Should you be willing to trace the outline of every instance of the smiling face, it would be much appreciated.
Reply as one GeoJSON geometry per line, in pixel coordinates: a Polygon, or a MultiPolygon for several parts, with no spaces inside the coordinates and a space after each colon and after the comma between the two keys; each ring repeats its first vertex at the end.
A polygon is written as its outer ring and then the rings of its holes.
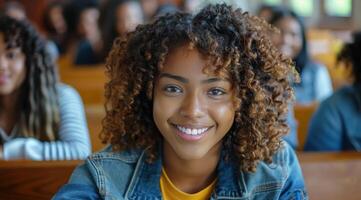
{"type": "Polygon", "coordinates": [[[210,153],[219,152],[222,142],[222,138],[227,134],[233,123],[236,109],[233,102],[233,96],[232,85],[228,78],[225,74],[218,76],[204,73],[203,70],[207,62],[196,49],[190,50],[186,45],[172,51],[166,59],[163,67],[160,72],[154,88],[153,117],[157,126],[164,138],[164,151],[173,152],[173,156],[186,160],[200,159],[206,156],[210,153]]]}
{"type": "Polygon", "coordinates": [[[25,54],[21,51],[20,47],[8,49],[4,40],[4,37],[2,33],[0,33],[0,96],[7,95],[11,94],[13,92],[21,86],[25,79],[26,74],[25,63],[25,54]]]}

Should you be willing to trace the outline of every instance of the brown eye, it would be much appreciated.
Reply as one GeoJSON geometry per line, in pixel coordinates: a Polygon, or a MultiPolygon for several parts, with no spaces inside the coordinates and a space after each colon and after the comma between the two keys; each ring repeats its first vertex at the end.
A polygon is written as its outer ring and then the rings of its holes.
{"type": "Polygon", "coordinates": [[[208,95],[216,97],[216,96],[220,96],[226,94],[225,90],[220,88],[212,88],[208,91],[208,95]]]}
{"type": "Polygon", "coordinates": [[[11,51],[6,53],[6,58],[10,59],[14,59],[16,57],[16,53],[11,51]]]}
{"type": "Polygon", "coordinates": [[[178,86],[174,85],[166,85],[162,90],[168,94],[173,96],[176,95],[180,94],[184,91],[178,86]]]}

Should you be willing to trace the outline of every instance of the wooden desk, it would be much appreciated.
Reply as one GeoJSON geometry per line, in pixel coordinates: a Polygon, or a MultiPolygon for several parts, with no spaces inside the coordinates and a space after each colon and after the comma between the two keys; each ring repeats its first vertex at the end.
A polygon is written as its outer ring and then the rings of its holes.
{"type": "Polygon", "coordinates": [[[303,152],[298,154],[299,159],[305,180],[309,195],[311,200],[361,200],[361,153],[354,152],[332,153],[305,153],[303,152]]]}
{"type": "MultiPolygon", "coordinates": [[[[302,152],[298,154],[309,195],[311,200],[361,200],[361,153],[346,152],[344,153],[306,153],[302,152]]],[[[68,179],[75,167],[83,161],[44,161],[40,162],[26,161],[0,161],[0,199],[17,199],[26,200],[34,199],[38,200],[45,199],[50,199],[68,179]]]]}
{"type": "Polygon", "coordinates": [[[60,187],[68,181],[69,177],[76,166],[83,161],[0,161],[0,199],[9,200],[15,199],[24,200],[31,200],[33,199],[40,200],[44,199],[49,200],[58,191],[60,187]]]}

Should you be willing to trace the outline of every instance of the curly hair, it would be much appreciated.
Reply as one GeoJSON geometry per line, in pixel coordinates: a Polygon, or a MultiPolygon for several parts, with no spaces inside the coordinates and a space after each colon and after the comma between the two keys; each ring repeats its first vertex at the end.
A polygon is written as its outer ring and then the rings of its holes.
{"type": "Polygon", "coordinates": [[[361,53],[361,31],[353,33],[353,42],[351,43],[346,43],[338,54],[337,57],[337,61],[338,63],[342,62],[345,63],[346,67],[352,69],[352,75],[354,80],[354,84],[361,86],[361,61],[360,57],[361,53]]]}
{"type": "Polygon", "coordinates": [[[239,162],[240,169],[254,172],[260,160],[271,162],[274,154],[281,146],[281,137],[289,131],[286,121],[287,107],[294,97],[290,82],[298,79],[298,75],[290,59],[283,57],[279,51],[271,44],[266,34],[275,30],[264,21],[247,13],[224,4],[207,6],[194,16],[186,13],[177,13],[161,17],[152,23],[138,26],[135,31],[128,34],[125,38],[116,40],[106,63],[106,72],[110,80],[105,87],[106,103],[105,101],[106,116],[103,121],[103,129],[100,135],[104,143],[110,142],[116,152],[128,149],[146,149],[150,162],[157,157],[157,150],[162,138],[153,120],[152,111],[152,100],[154,81],[159,73],[166,58],[172,49],[188,43],[194,47],[211,62],[213,66],[217,66],[216,71],[227,70],[231,77],[233,87],[236,93],[236,101],[239,108],[236,112],[234,124],[223,140],[225,149],[239,162]]]}
{"type": "Polygon", "coordinates": [[[0,33],[3,35],[5,44],[7,49],[16,48],[20,48],[25,57],[26,78],[25,79],[21,86],[21,101],[20,119],[17,125],[18,135],[25,137],[33,137],[45,141],[56,140],[57,138],[56,134],[58,129],[60,118],[59,114],[58,95],[56,88],[56,84],[58,80],[55,66],[46,50],[45,43],[28,21],[18,21],[6,16],[0,16],[0,33]]]}

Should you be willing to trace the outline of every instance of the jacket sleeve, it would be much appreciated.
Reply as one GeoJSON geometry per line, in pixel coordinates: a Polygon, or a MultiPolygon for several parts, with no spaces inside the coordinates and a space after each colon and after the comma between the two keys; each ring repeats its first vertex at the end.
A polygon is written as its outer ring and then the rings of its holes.
{"type": "Polygon", "coordinates": [[[55,200],[72,200],[76,199],[89,200],[96,200],[101,199],[101,198],[95,189],[95,188],[92,187],[87,185],[75,184],[66,184],[60,189],[52,199],[55,200]]]}
{"type": "Polygon", "coordinates": [[[55,200],[69,200],[78,199],[91,200],[102,199],[97,190],[97,188],[94,182],[91,174],[86,164],[82,164],[76,168],[72,174],[68,184],[64,185],[54,196],[52,199],[55,200]]]}
{"type": "Polygon", "coordinates": [[[304,180],[300,166],[296,155],[292,148],[290,148],[286,143],[286,147],[284,151],[284,160],[286,165],[287,171],[287,178],[281,192],[280,198],[278,199],[283,200],[287,200],[291,199],[298,200],[307,200],[308,198],[305,185],[304,180]]]}
{"type": "Polygon", "coordinates": [[[60,120],[60,124],[57,141],[43,142],[34,138],[17,138],[4,143],[3,148],[3,155],[5,160],[23,159],[36,160],[61,160],[84,159],[91,153],[91,147],[83,104],[79,95],[73,88],[65,85],[59,85],[59,100],[60,120]]]}

